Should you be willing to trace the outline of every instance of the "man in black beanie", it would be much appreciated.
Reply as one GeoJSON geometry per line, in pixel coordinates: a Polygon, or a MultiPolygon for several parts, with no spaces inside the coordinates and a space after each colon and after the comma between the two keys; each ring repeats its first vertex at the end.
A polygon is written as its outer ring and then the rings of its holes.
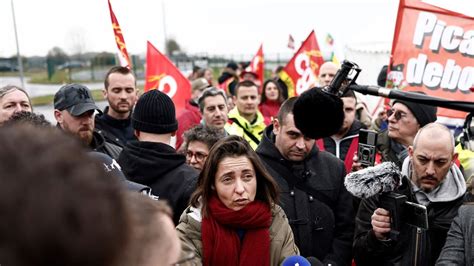
{"type": "Polygon", "coordinates": [[[137,102],[132,117],[132,124],[137,141],[131,141],[127,143],[119,157],[118,162],[122,167],[122,170],[129,180],[148,186],[152,188],[152,194],[160,198],[158,200],[166,200],[172,208],[174,213],[173,220],[177,226],[181,214],[187,206],[190,196],[196,185],[198,173],[191,167],[187,165],[185,156],[177,153],[175,149],[170,145],[171,137],[175,136],[178,126],[175,114],[175,108],[171,99],[165,94],[158,90],[152,90],[142,95],[137,102]]]}
{"type": "MultiPolygon", "coordinates": [[[[388,126],[386,131],[379,133],[377,143],[377,149],[380,153],[382,157],[382,161],[391,161],[396,163],[401,169],[402,163],[408,154],[408,146],[411,146],[416,135],[419,129],[429,123],[437,121],[437,107],[428,105],[400,100],[395,100],[392,105],[390,110],[387,111],[388,119],[388,126]]],[[[422,92],[415,92],[418,93],[425,94],[422,92]]]]}

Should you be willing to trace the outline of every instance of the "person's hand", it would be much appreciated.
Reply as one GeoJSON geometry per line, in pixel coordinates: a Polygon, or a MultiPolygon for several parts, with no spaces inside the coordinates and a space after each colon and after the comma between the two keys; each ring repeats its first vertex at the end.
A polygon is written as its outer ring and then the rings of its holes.
{"type": "Polygon", "coordinates": [[[358,162],[358,156],[357,152],[355,152],[353,158],[353,162],[351,168],[351,172],[355,172],[360,170],[363,169],[362,164],[358,162]]]}
{"type": "Polygon", "coordinates": [[[391,230],[390,216],[389,211],[386,210],[382,208],[377,208],[371,217],[371,220],[372,228],[374,232],[377,239],[382,240],[386,240],[387,238],[386,234],[390,232],[391,230]]]}

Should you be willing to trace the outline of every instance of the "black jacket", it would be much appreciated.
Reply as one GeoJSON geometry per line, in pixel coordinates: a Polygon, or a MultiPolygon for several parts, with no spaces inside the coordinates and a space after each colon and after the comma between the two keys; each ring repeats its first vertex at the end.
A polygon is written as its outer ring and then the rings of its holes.
{"type": "Polygon", "coordinates": [[[109,107],[106,107],[102,114],[95,115],[95,127],[106,139],[106,140],[122,147],[130,140],[137,140],[134,134],[134,130],[131,123],[131,119],[130,115],[127,119],[116,119],[108,115],[109,107]]]}
{"type": "Polygon", "coordinates": [[[343,161],[345,160],[347,153],[352,142],[355,137],[358,137],[360,129],[366,127],[359,121],[355,119],[348,132],[337,142],[331,137],[327,137],[323,138],[324,147],[326,151],[331,153],[335,155],[343,161]],[[336,154],[337,149],[339,152],[339,154],[336,154]]]}
{"type": "Polygon", "coordinates": [[[123,148],[119,146],[107,141],[106,140],[100,133],[94,130],[92,142],[89,144],[89,148],[90,148],[94,151],[104,153],[117,160],[123,148]]]}
{"type": "Polygon", "coordinates": [[[354,225],[354,215],[351,196],[344,187],[345,170],[344,165],[340,160],[330,153],[318,150],[315,146],[304,162],[298,163],[288,161],[283,158],[274,144],[272,131],[273,125],[266,128],[261,142],[256,151],[264,163],[267,169],[277,182],[281,191],[280,204],[287,215],[295,237],[295,241],[303,257],[314,256],[326,264],[339,265],[350,265],[354,225]]]}
{"type": "Polygon", "coordinates": [[[180,215],[188,205],[190,197],[196,186],[198,173],[191,167],[185,164],[185,159],[184,155],[176,153],[175,149],[168,145],[160,143],[141,141],[130,141],[119,156],[118,163],[122,166],[122,170],[129,180],[151,187],[153,195],[158,196],[160,200],[166,200],[173,210],[174,214],[173,220],[177,226],[180,215]]]}
{"type": "MultiPolygon", "coordinates": [[[[354,244],[354,255],[357,266],[372,265],[434,265],[445,242],[448,230],[453,219],[456,216],[458,208],[462,205],[464,198],[462,197],[450,202],[432,202],[427,206],[428,211],[429,229],[426,231],[412,227],[406,224],[402,224],[400,231],[399,240],[383,242],[377,239],[372,229],[371,221],[371,217],[374,211],[379,205],[379,196],[377,195],[362,201],[357,214],[354,244]],[[416,263],[414,257],[418,258],[416,263]],[[419,254],[415,254],[418,249],[419,254]]],[[[417,202],[412,190],[411,182],[404,177],[402,186],[394,192],[408,196],[408,201],[417,202]]]]}

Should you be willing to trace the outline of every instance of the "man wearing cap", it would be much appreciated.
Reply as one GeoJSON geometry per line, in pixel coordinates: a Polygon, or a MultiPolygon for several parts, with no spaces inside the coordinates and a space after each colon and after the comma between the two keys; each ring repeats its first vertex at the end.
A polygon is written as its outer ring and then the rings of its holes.
{"type": "Polygon", "coordinates": [[[105,140],[105,139],[101,134],[94,130],[94,112],[99,109],[96,105],[89,90],[86,86],[78,84],[68,84],[61,87],[54,97],[54,115],[57,122],[57,126],[66,132],[76,135],[85,145],[94,151],[105,153],[113,158],[117,158],[122,149],[118,146],[105,140]]]}
{"type": "Polygon", "coordinates": [[[153,195],[157,196],[161,199],[166,200],[172,208],[174,213],[174,223],[178,224],[179,218],[181,214],[187,206],[191,194],[194,190],[196,185],[198,173],[193,168],[186,164],[186,158],[183,154],[178,154],[174,148],[170,145],[171,139],[175,134],[178,127],[178,123],[175,117],[175,107],[170,97],[158,90],[151,90],[142,95],[139,99],[132,114],[132,125],[138,141],[131,141],[127,143],[119,157],[118,162],[122,167],[122,170],[129,180],[151,187],[153,195]]]}
{"type": "Polygon", "coordinates": [[[176,136],[176,149],[179,149],[183,142],[183,133],[194,126],[199,124],[201,120],[201,115],[198,104],[198,99],[202,94],[204,90],[210,86],[209,82],[204,78],[197,78],[191,82],[191,86],[192,90],[191,99],[185,103],[185,109],[178,116],[178,128],[176,136]]]}
{"type": "Polygon", "coordinates": [[[429,123],[437,121],[437,107],[401,100],[395,100],[392,105],[391,109],[387,111],[388,117],[388,126],[386,131],[379,133],[377,143],[377,149],[382,157],[382,161],[391,161],[396,163],[401,169],[402,163],[408,154],[408,147],[413,144],[413,141],[419,129],[429,123]]]}
{"type": "Polygon", "coordinates": [[[129,141],[136,139],[133,133],[133,129],[131,125],[131,113],[138,98],[138,90],[136,87],[136,79],[132,72],[129,68],[120,66],[113,66],[108,72],[105,77],[103,94],[105,99],[108,101],[108,105],[104,110],[103,114],[96,115],[95,120],[96,129],[109,141],[122,147],[129,141]]]}

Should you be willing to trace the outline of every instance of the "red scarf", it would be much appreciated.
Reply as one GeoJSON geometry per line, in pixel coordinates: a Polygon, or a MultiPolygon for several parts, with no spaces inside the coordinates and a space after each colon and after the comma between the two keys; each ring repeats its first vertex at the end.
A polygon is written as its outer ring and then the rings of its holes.
{"type": "Polygon", "coordinates": [[[227,265],[231,266],[246,265],[270,265],[270,241],[269,228],[271,224],[271,212],[268,205],[260,201],[253,201],[239,211],[235,211],[226,207],[216,196],[212,196],[209,201],[209,215],[202,222],[202,238],[204,259],[203,259],[204,265],[227,265]],[[242,243],[236,231],[237,229],[241,229],[245,230],[245,234],[242,243]]]}

